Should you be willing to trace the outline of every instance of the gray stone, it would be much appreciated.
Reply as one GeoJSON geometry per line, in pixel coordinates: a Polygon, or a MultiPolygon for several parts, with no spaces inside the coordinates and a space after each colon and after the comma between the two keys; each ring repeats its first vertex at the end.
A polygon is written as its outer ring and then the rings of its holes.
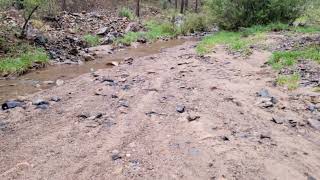
{"type": "Polygon", "coordinates": [[[100,28],[97,32],[96,34],[99,35],[103,36],[109,33],[109,31],[110,31],[108,27],[102,27],[104,28],[100,28]]]}
{"type": "Polygon", "coordinates": [[[50,100],[56,102],[58,102],[62,99],[61,98],[57,96],[53,96],[53,98],[52,96],[50,100]]]}
{"type": "Polygon", "coordinates": [[[200,116],[196,115],[189,115],[188,114],[187,119],[189,122],[194,121],[200,118],[200,116]]]}
{"type": "Polygon", "coordinates": [[[260,97],[264,97],[267,98],[271,97],[268,90],[264,89],[262,89],[256,94],[260,97]]]}
{"type": "Polygon", "coordinates": [[[58,86],[62,86],[64,83],[64,81],[60,79],[56,80],[56,85],[58,86]]]}
{"type": "Polygon", "coordinates": [[[283,124],[284,123],[284,119],[277,117],[273,117],[271,121],[277,124],[283,124]]]}
{"type": "Polygon", "coordinates": [[[179,113],[184,113],[185,111],[185,106],[181,105],[177,105],[176,107],[176,111],[179,113]]]}
{"type": "Polygon", "coordinates": [[[45,110],[49,108],[49,105],[47,104],[39,104],[41,105],[37,105],[36,108],[36,109],[40,109],[45,110]]]}
{"type": "Polygon", "coordinates": [[[308,124],[309,122],[310,126],[318,130],[320,130],[320,119],[308,119],[308,124]]]}
{"type": "Polygon", "coordinates": [[[12,109],[18,107],[23,107],[24,103],[25,102],[14,100],[10,100],[12,101],[6,101],[6,102],[2,104],[2,110],[12,109]]]}
{"type": "Polygon", "coordinates": [[[49,102],[45,100],[41,99],[37,99],[33,101],[32,104],[37,106],[46,104],[47,106],[49,103],[49,102]]]}

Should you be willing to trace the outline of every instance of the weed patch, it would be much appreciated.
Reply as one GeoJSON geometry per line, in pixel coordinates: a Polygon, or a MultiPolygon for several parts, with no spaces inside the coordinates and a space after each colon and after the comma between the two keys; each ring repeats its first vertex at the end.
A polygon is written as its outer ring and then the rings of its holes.
{"type": "Polygon", "coordinates": [[[136,42],[139,38],[144,38],[148,41],[153,41],[159,38],[164,37],[172,37],[176,35],[176,31],[175,29],[170,23],[166,22],[162,23],[158,23],[151,21],[145,24],[147,31],[145,32],[129,32],[122,37],[121,38],[117,38],[115,41],[116,44],[130,45],[132,42],[136,42]]]}
{"type": "Polygon", "coordinates": [[[92,35],[88,34],[89,35],[85,35],[83,38],[83,40],[89,45],[87,46],[93,47],[91,46],[96,46],[100,44],[100,38],[97,36],[92,35]]]}
{"type": "Polygon", "coordinates": [[[209,52],[215,46],[219,44],[227,45],[231,50],[236,51],[247,52],[249,51],[249,47],[253,40],[254,39],[247,38],[243,38],[240,32],[232,32],[222,31],[212,35],[205,37],[198,45],[196,49],[197,53],[200,54],[205,54],[209,52]]]}
{"type": "Polygon", "coordinates": [[[272,56],[269,61],[269,64],[275,69],[281,69],[285,67],[291,66],[295,64],[296,64],[297,60],[301,59],[312,60],[316,61],[316,62],[320,63],[320,49],[316,47],[309,47],[302,50],[284,51],[280,51],[274,52],[272,56]]]}
{"type": "Polygon", "coordinates": [[[294,74],[290,75],[282,75],[278,76],[278,78],[276,80],[277,85],[284,86],[286,86],[289,90],[293,90],[298,88],[299,86],[300,77],[299,74],[294,74]]]}
{"type": "Polygon", "coordinates": [[[118,15],[121,17],[126,17],[130,20],[136,19],[135,18],[135,16],[131,9],[124,7],[119,11],[118,15]]]}
{"type": "Polygon", "coordinates": [[[44,64],[48,62],[49,58],[45,51],[41,49],[34,49],[33,51],[29,51],[24,53],[18,57],[9,57],[2,59],[0,59],[0,72],[2,75],[15,74],[21,74],[25,72],[35,64],[44,64]]]}

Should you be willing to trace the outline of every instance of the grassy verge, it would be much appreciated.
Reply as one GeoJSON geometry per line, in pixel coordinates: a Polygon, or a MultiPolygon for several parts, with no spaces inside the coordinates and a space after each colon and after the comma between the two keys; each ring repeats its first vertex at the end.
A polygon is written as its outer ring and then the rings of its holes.
{"type": "Polygon", "coordinates": [[[293,90],[298,88],[299,87],[300,75],[298,74],[294,74],[290,75],[281,75],[277,77],[276,81],[277,85],[284,86],[285,86],[289,89],[287,90],[293,90]]]}
{"type": "Polygon", "coordinates": [[[159,38],[164,37],[172,37],[177,35],[175,28],[169,23],[165,22],[163,23],[159,23],[152,21],[150,21],[145,24],[147,31],[143,32],[129,32],[122,37],[115,40],[115,43],[118,44],[129,45],[133,42],[136,42],[139,38],[143,38],[147,40],[148,41],[153,41],[159,38]]]}
{"type": "Polygon", "coordinates": [[[210,35],[205,38],[198,44],[197,49],[198,54],[204,54],[209,53],[211,49],[215,46],[219,44],[227,45],[231,50],[235,51],[239,51],[247,55],[250,51],[249,47],[253,44],[264,39],[267,32],[276,31],[286,31],[290,32],[309,33],[320,33],[320,27],[292,27],[288,25],[280,23],[273,23],[266,26],[259,25],[253,26],[249,28],[244,28],[239,31],[235,32],[226,31],[222,31],[212,35],[210,35]]]}
{"type": "Polygon", "coordinates": [[[23,53],[18,57],[9,57],[1,59],[0,60],[0,74],[4,75],[13,74],[21,74],[25,72],[35,64],[44,64],[48,62],[49,58],[45,51],[41,49],[34,49],[34,50],[23,53]]]}
{"type": "Polygon", "coordinates": [[[314,60],[315,61],[319,63],[320,63],[320,48],[315,46],[311,46],[301,50],[283,51],[278,51],[274,52],[272,56],[269,61],[269,64],[275,69],[282,69],[282,68],[294,65],[300,59],[314,60]]]}

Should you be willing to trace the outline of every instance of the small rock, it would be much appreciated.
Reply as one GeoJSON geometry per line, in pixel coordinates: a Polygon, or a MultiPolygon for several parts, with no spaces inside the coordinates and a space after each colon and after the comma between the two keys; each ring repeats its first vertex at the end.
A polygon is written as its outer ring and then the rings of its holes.
{"type": "Polygon", "coordinates": [[[271,136],[268,134],[260,134],[260,139],[271,139],[271,136]]]}
{"type": "Polygon", "coordinates": [[[315,105],[313,104],[309,104],[307,108],[307,110],[311,111],[312,112],[316,111],[317,109],[315,105]]]}
{"type": "Polygon", "coordinates": [[[56,80],[56,85],[58,86],[62,86],[64,83],[64,81],[60,79],[56,80]]]}
{"type": "Polygon", "coordinates": [[[50,100],[56,102],[58,102],[62,99],[61,98],[57,96],[53,96],[53,98],[52,96],[50,100]]]}
{"type": "Polygon", "coordinates": [[[257,94],[259,97],[263,97],[268,98],[270,97],[269,91],[265,89],[261,89],[257,94]]]}
{"type": "Polygon", "coordinates": [[[129,106],[129,102],[126,100],[123,99],[119,100],[119,102],[120,106],[128,108],[129,106]]]}
{"type": "Polygon", "coordinates": [[[48,101],[41,99],[37,99],[33,101],[32,104],[37,106],[45,104],[47,105],[50,103],[48,101]]]}
{"type": "Polygon", "coordinates": [[[194,121],[200,118],[200,116],[194,115],[189,115],[188,114],[187,119],[189,122],[194,121]]]}
{"type": "Polygon", "coordinates": [[[176,107],[176,111],[179,113],[184,113],[185,111],[185,106],[181,105],[177,105],[176,107]]]}
{"type": "Polygon", "coordinates": [[[54,81],[43,81],[43,84],[47,85],[51,85],[54,84],[54,81]]]}
{"type": "Polygon", "coordinates": [[[312,176],[309,175],[307,178],[307,180],[318,180],[312,176]]]}
{"type": "Polygon", "coordinates": [[[88,54],[84,54],[83,57],[84,60],[87,61],[92,61],[96,59],[92,56],[93,55],[88,54]]]}
{"type": "Polygon", "coordinates": [[[104,28],[100,28],[97,32],[96,34],[99,35],[103,36],[109,33],[109,31],[110,31],[108,27],[102,27],[104,28]]]}
{"type": "Polygon", "coordinates": [[[6,101],[6,102],[2,104],[2,110],[12,109],[18,107],[23,107],[24,103],[25,102],[14,100],[10,100],[12,101],[6,101]]]}
{"type": "Polygon", "coordinates": [[[41,105],[37,105],[36,108],[36,109],[40,109],[45,110],[49,108],[49,105],[47,104],[39,104],[41,105]]]}
{"type": "Polygon", "coordinates": [[[223,136],[220,138],[224,141],[229,141],[230,140],[227,136],[223,136]]]}
{"type": "Polygon", "coordinates": [[[310,126],[318,130],[320,130],[320,119],[308,119],[308,122],[310,126]]]}
{"type": "Polygon", "coordinates": [[[273,117],[271,121],[277,124],[283,124],[284,123],[284,119],[277,117],[273,117]]]}
{"type": "Polygon", "coordinates": [[[114,150],[113,149],[111,157],[113,161],[114,159],[114,161],[122,158],[119,151],[118,150],[114,150]]]}
{"type": "Polygon", "coordinates": [[[106,65],[117,66],[119,66],[119,62],[115,61],[111,61],[113,62],[107,62],[106,65]]]}

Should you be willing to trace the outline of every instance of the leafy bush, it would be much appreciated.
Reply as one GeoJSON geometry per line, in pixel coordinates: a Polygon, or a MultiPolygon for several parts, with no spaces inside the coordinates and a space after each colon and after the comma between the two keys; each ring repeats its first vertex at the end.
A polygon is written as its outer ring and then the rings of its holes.
{"type": "Polygon", "coordinates": [[[89,35],[85,35],[83,38],[84,40],[87,44],[88,45],[92,47],[92,46],[96,46],[100,44],[100,38],[97,36],[92,35],[88,34],[89,35]]]}
{"type": "Polygon", "coordinates": [[[135,16],[131,9],[124,7],[122,8],[121,9],[118,14],[119,14],[120,17],[126,17],[130,20],[132,20],[136,17],[135,16]]]}
{"type": "Polygon", "coordinates": [[[210,24],[208,19],[206,15],[205,14],[201,14],[192,13],[188,14],[187,14],[183,23],[180,29],[180,30],[182,34],[193,33],[197,31],[204,31],[209,30],[209,28],[210,24]]]}
{"type": "Polygon", "coordinates": [[[157,38],[164,37],[172,37],[176,35],[176,30],[172,24],[168,22],[165,21],[165,22],[158,23],[153,21],[150,21],[146,23],[147,33],[146,32],[146,37],[149,41],[153,41],[157,39],[157,38]]]}
{"type": "Polygon", "coordinates": [[[263,25],[275,22],[291,23],[302,14],[306,0],[206,0],[206,8],[210,14],[215,20],[219,26],[225,29],[229,30],[233,30],[237,29],[241,27],[248,27],[259,24],[263,25]]]}

